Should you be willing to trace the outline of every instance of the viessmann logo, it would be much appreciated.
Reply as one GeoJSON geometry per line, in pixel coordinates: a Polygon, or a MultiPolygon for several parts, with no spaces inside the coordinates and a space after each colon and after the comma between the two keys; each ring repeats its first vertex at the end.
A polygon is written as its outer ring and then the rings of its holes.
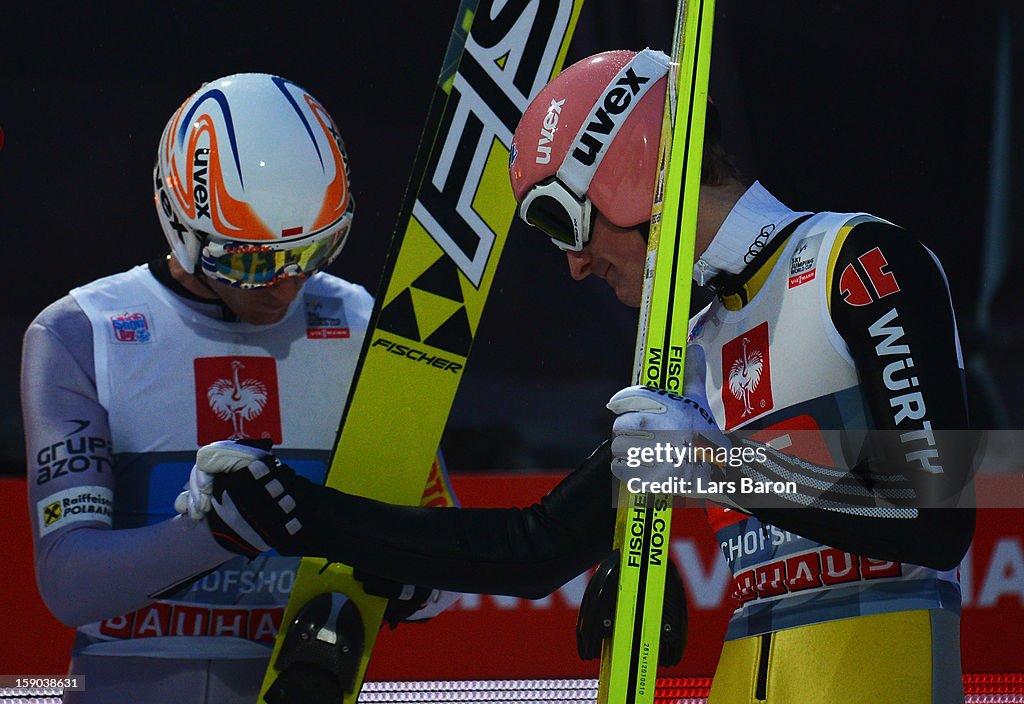
{"type": "Polygon", "coordinates": [[[791,257],[788,284],[788,288],[794,288],[814,280],[816,273],[816,263],[817,247],[811,249],[806,241],[798,247],[798,248],[791,257]]]}

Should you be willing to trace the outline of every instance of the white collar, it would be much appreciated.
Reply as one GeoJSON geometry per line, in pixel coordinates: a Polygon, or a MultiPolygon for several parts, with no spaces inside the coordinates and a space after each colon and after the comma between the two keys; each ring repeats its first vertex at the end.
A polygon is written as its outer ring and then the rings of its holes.
{"type": "Polygon", "coordinates": [[[734,274],[740,273],[760,250],[780,231],[793,220],[809,212],[794,212],[772,195],[759,182],[755,182],[740,198],[733,207],[708,247],[695,263],[693,277],[700,286],[722,271],[734,274]]]}

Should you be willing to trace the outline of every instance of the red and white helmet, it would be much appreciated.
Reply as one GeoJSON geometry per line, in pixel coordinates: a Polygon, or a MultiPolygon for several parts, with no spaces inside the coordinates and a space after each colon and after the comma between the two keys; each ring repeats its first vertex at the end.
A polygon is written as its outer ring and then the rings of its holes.
{"type": "Polygon", "coordinates": [[[618,227],[633,227],[650,220],[655,183],[669,59],[663,52],[648,49],[638,52],[621,50],[599,53],[571,65],[542,89],[526,109],[513,137],[509,174],[522,219],[544,231],[561,249],[580,251],[589,240],[593,206],[618,227]]]}
{"type": "Polygon", "coordinates": [[[306,90],[283,78],[267,74],[246,73],[227,76],[205,84],[174,113],[163,132],[154,169],[155,200],[162,229],[178,262],[190,273],[202,272],[217,280],[244,288],[271,284],[283,277],[312,273],[329,265],[344,244],[355,206],[349,187],[348,159],[345,146],[330,115],[306,90]]]}

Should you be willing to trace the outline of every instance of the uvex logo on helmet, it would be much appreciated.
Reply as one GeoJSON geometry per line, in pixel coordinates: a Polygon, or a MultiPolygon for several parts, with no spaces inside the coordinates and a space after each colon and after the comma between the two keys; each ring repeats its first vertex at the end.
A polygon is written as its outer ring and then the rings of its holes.
{"type": "Polygon", "coordinates": [[[207,178],[210,148],[196,148],[193,159],[193,177],[194,181],[193,192],[193,199],[196,206],[196,218],[205,217],[210,218],[209,206],[210,202],[207,178]]]}
{"type": "Polygon", "coordinates": [[[176,237],[180,242],[184,242],[189,230],[179,219],[171,203],[170,196],[166,189],[160,166],[161,162],[158,157],[154,170],[154,188],[158,205],[164,216],[168,237],[176,237]]]}
{"type": "Polygon", "coordinates": [[[628,109],[634,97],[641,93],[641,87],[650,81],[651,76],[641,76],[630,66],[617,81],[606,91],[598,102],[600,106],[594,113],[594,117],[577,137],[577,141],[580,145],[573,150],[572,157],[586,166],[591,166],[605,143],[598,135],[610,136],[620,118],[623,122],[628,115],[628,109]]]}
{"type": "Polygon", "coordinates": [[[551,148],[550,144],[554,138],[554,134],[558,127],[558,119],[566,99],[560,100],[552,99],[550,104],[546,112],[542,125],[541,136],[538,142],[537,151],[536,163],[541,164],[546,164],[550,162],[551,158],[551,148]]]}

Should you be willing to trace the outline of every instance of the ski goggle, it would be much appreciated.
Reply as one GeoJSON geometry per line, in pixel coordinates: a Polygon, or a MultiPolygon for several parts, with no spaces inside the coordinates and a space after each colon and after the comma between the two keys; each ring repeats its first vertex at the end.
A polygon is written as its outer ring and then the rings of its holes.
{"type": "Polygon", "coordinates": [[[536,227],[549,236],[554,244],[562,250],[578,252],[589,242],[594,209],[588,197],[579,198],[556,179],[550,179],[536,185],[527,193],[519,207],[519,215],[527,223],[536,227]]]}
{"type": "Polygon", "coordinates": [[[203,272],[215,280],[242,288],[255,288],[271,285],[284,278],[312,274],[328,266],[338,254],[344,244],[351,225],[355,202],[350,196],[349,207],[341,218],[319,232],[292,240],[270,241],[223,241],[207,240],[202,249],[200,259],[203,272]]]}

